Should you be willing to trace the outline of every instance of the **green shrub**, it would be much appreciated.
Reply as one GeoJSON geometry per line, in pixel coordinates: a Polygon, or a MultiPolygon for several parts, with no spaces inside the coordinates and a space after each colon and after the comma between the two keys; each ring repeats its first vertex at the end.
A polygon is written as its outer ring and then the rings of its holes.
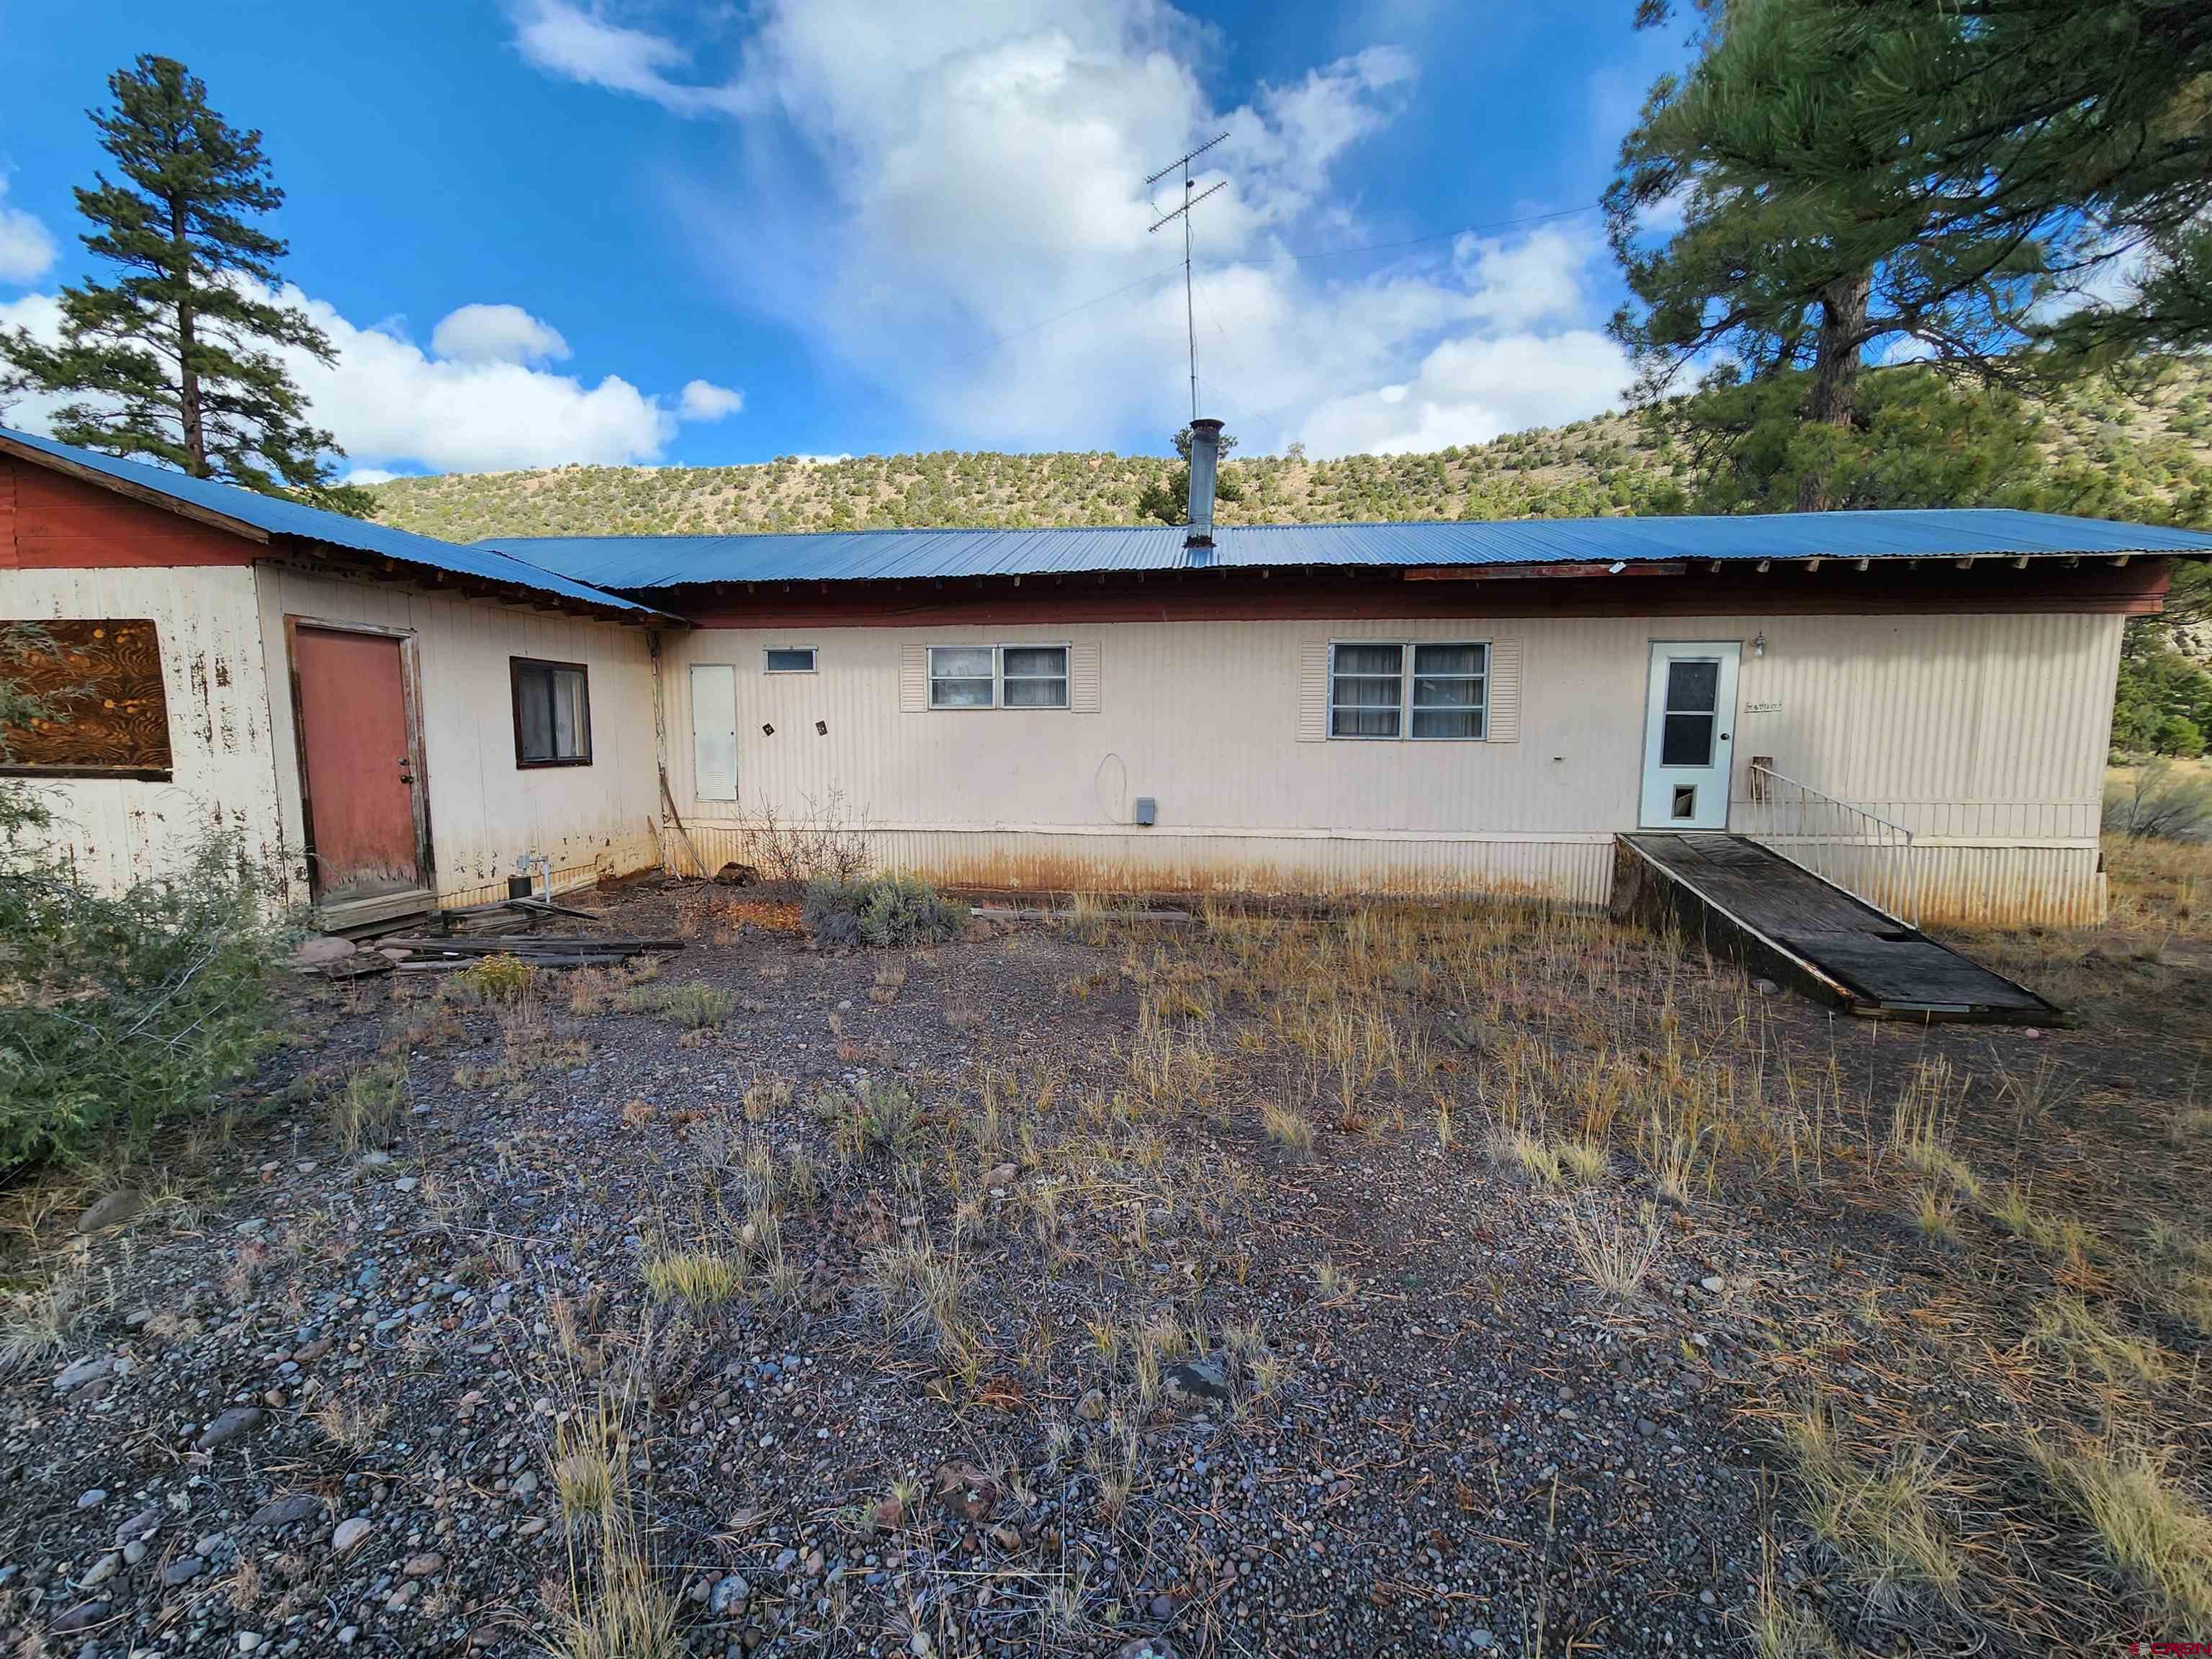
{"type": "Polygon", "coordinates": [[[342,1143],[349,1155],[357,1152],[364,1144],[380,1148],[390,1145],[400,1120],[406,1095],[406,1075],[404,1065],[386,1061],[368,1066],[351,1074],[334,1103],[334,1117],[342,1143]]]}
{"type": "Polygon", "coordinates": [[[498,953],[483,957],[454,974],[449,982],[458,1000],[474,1005],[488,1002],[508,1002],[520,1000],[531,991],[537,979],[538,968],[510,953],[498,953]]]}
{"type": "Polygon", "coordinates": [[[284,939],[271,918],[269,881],[233,836],[210,837],[171,878],[140,882],[118,895],[95,892],[37,847],[44,815],[23,791],[10,791],[0,811],[7,836],[0,860],[0,1170],[45,1158],[71,1161],[137,1152],[161,1123],[212,1112],[223,1089],[246,1073],[270,1042],[270,983],[284,939]]]}
{"type": "Polygon", "coordinates": [[[952,939],[964,932],[967,918],[963,908],[941,898],[930,884],[910,877],[880,875],[854,880],[823,878],[807,884],[803,920],[821,944],[837,945],[863,945],[878,948],[905,947],[952,939]]]}
{"type": "Polygon", "coordinates": [[[623,1012],[659,1014],[688,1029],[697,1030],[720,1025],[729,1015],[737,1003],[734,991],[701,981],[690,981],[677,984],[651,984],[625,988],[615,997],[616,1006],[623,1012]]]}
{"type": "Polygon", "coordinates": [[[720,1025],[728,1017],[735,1004],[735,994],[727,988],[699,981],[690,981],[665,988],[661,1011],[665,1015],[687,1029],[700,1030],[720,1025]]]}

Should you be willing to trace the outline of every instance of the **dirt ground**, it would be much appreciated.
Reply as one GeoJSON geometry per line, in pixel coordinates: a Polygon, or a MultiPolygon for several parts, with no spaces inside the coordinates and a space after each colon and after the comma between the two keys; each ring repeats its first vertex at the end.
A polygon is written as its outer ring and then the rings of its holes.
{"type": "Polygon", "coordinates": [[[821,953],[772,896],[705,888],[602,896],[611,929],[684,940],[658,967],[301,981],[285,1042],[236,1101],[148,1167],[14,1192],[10,1369],[0,1384],[0,1632],[15,1653],[1237,1655],[2094,1652],[2212,1632],[2212,1400],[2201,1361],[2212,1310],[2212,1114],[2200,1075],[2212,1029],[2203,872],[2146,866],[2109,929],[1972,942],[2079,1013],[2068,1028],[1914,1027],[1842,1019],[1660,939],[1598,920],[1516,909],[1379,908],[1316,921],[1208,908],[1186,925],[1126,921],[1093,904],[1061,923],[991,924],[928,951],[821,953]]]}

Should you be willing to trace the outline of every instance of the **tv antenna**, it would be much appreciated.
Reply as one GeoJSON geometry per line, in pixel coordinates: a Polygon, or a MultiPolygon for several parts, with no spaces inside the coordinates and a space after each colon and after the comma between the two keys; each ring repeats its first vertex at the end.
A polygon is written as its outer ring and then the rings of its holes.
{"type": "Polygon", "coordinates": [[[1199,418],[1198,380],[1195,361],[1194,306],[1192,295],[1192,262],[1191,215],[1195,204],[1225,187],[1226,179],[1194,195],[1189,164],[1230,137],[1225,131],[1147,178],[1145,183],[1148,188],[1179,169],[1182,175],[1183,198],[1181,206],[1160,216],[1148,229],[1148,234],[1180,218],[1182,224],[1185,258],[1187,334],[1188,340],[1192,420],[1199,418]]]}

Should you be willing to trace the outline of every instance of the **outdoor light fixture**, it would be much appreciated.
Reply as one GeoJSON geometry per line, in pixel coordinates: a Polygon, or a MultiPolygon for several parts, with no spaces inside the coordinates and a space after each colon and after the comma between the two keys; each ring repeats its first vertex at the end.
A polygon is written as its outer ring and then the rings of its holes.
{"type": "Polygon", "coordinates": [[[1764,658],[1767,645],[1762,630],[1756,635],[1753,642],[1753,650],[1755,657],[1764,658]]]}
{"type": "Polygon", "coordinates": [[[1620,574],[1626,568],[1626,561],[1615,561],[1608,567],[1608,574],[1620,574]]]}

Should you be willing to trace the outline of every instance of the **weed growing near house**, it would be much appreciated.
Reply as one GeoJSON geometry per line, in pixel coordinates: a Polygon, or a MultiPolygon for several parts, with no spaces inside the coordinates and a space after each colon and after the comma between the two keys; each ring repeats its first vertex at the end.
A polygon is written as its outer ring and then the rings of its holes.
{"type": "Polygon", "coordinates": [[[968,919],[964,907],[941,898],[929,884],[908,877],[884,874],[853,879],[825,875],[806,883],[803,913],[805,923],[821,944],[830,945],[865,945],[875,948],[908,948],[955,939],[965,930],[968,919]]]}
{"type": "Polygon", "coordinates": [[[468,1005],[511,1003],[531,996],[539,975],[536,967],[511,954],[488,955],[452,975],[446,983],[453,1000],[468,1005]]]}
{"type": "Polygon", "coordinates": [[[75,1163],[98,1156],[135,1157],[163,1123],[212,1114],[223,1091],[245,1074],[271,1042],[273,975],[284,941],[283,929],[271,920],[270,881],[231,837],[204,841],[168,878],[138,882],[118,896],[97,892],[36,848],[39,812],[10,787],[0,866],[0,1170],[47,1158],[75,1163]]]}

